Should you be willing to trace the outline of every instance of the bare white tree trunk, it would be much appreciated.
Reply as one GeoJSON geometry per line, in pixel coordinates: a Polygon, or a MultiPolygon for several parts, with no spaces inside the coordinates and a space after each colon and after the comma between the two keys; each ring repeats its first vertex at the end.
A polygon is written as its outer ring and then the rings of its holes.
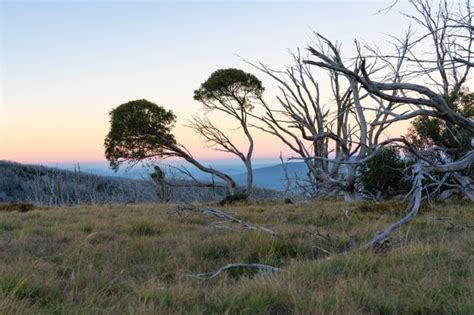
{"type": "Polygon", "coordinates": [[[421,205],[422,199],[423,183],[424,175],[421,163],[416,163],[413,168],[413,184],[412,191],[409,193],[412,194],[411,199],[411,206],[407,209],[408,213],[404,218],[397,222],[391,225],[382,232],[376,234],[375,237],[364,246],[366,248],[374,248],[384,240],[392,233],[401,226],[411,221],[417,214],[421,205]]]}

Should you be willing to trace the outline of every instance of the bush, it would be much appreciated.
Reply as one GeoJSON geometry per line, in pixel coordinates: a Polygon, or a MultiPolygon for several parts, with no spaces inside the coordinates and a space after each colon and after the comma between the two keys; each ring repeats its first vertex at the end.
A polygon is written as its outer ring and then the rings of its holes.
{"type": "Polygon", "coordinates": [[[243,202],[247,201],[248,197],[248,195],[244,192],[239,192],[233,195],[229,195],[227,196],[219,202],[219,205],[224,206],[222,205],[233,204],[240,202],[243,202]]]}
{"type": "Polygon", "coordinates": [[[32,210],[36,207],[32,204],[26,203],[0,203],[0,211],[10,211],[27,212],[32,210]]]}
{"type": "Polygon", "coordinates": [[[387,147],[384,148],[370,160],[361,166],[360,173],[360,178],[365,190],[371,193],[377,198],[383,198],[392,197],[399,194],[407,193],[410,189],[411,185],[407,178],[405,169],[409,166],[409,163],[401,157],[399,150],[394,147],[387,147]]]}

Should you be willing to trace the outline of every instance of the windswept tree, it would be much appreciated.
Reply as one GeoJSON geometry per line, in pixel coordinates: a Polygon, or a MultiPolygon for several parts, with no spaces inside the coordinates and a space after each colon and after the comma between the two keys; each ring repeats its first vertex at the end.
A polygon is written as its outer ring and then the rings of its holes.
{"type": "Polygon", "coordinates": [[[202,103],[206,112],[206,117],[194,116],[191,120],[189,126],[202,136],[206,145],[215,150],[230,153],[238,157],[245,164],[247,175],[247,192],[251,195],[253,184],[252,158],[254,147],[254,140],[251,133],[248,119],[255,104],[262,96],[264,89],[261,81],[253,75],[245,72],[239,69],[230,68],[228,69],[220,69],[212,73],[209,77],[194,93],[194,99],[202,103]],[[224,114],[236,122],[247,140],[248,146],[246,150],[242,150],[236,146],[226,134],[207,117],[210,112],[219,112],[224,114]]]}
{"type": "Polygon", "coordinates": [[[196,160],[186,148],[177,142],[172,132],[176,118],[173,112],[146,100],[135,100],[121,105],[114,109],[110,113],[110,121],[111,125],[110,130],[105,139],[105,157],[110,163],[111,168],[116,170],[124,163],[135,163],[151,159],[163,159],[171,157],[177,157],[182,158],[202,171],[208,173],[213,174],[223,180],[227,185],[230,194],[234,193],[236,185],[233,179],[226,174],[212,168],[205,166],[196,160]]]}

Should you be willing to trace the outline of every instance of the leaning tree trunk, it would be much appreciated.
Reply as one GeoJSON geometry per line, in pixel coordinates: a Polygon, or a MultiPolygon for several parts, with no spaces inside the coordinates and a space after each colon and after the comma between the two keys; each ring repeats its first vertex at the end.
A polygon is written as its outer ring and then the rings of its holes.
{"type": "Polygon", "coordinates": [[[228,190],[229,195],[234,195],[236,188],[236,184],[234,180],[228,175],[224,173],[210,167],[205,166],[195,159],[188,153],[180,148],[176,146],[177,147],[173,147],[173,151],[175,152],[177,156],[181,157],[194,166],[200,170],[207,173],[212,174],[222,179],[226,183],[228,190]]]}

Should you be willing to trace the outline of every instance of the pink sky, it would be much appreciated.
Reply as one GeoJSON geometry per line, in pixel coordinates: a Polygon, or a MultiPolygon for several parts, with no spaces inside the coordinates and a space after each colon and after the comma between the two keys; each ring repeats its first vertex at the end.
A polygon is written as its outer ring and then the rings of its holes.
{"type": "MultiPolygon", "coordinates": [[[[179,118],[175,131],[177,137],[196,157],[206,159],[222,159],[230,156],[204,148],[196,135],[183,126],[188,118],[200,110],[201,105],[193,100],[193,91],[217,68],[236,67],[257,74],[267,88],[267,99],[273,102],[277,91],[269,80],[241,61],[235,54],[240,55],[251,61],[262,61],[274,68],[282,68],[291,62],[287,49],[303,48],[312,40],[312,29],[344,43],[344,47],[350,52],[354,38],[365,38],[370,42],[385,41],[383,33],[399,34],[407,24],[397,12],[407,7],[405,2],[400,3],[397,10],[383,16],[373,14],[391,1],[348,1],[320,1],[297,3],[202,2],[123,2],[2,2],[2,58],[0,159],[32,163],[57,162],[103,161],[103,142],[109,127],[109,110],[130,100],[144,98],[173,110],[179,118]]],[[[276,158],[282,150],[288,155],[289,151],[275,138],[262,134],[256,134],[255,157],[276,158]]],[[[232,121],[221,119],[220,124],[224,128],[237,126],[232,121]]],[[[233,134],[239,144],[245,146],[244,137],[233,134]]],[[[403,128],[394,133],[404,133],[403,128]]],[[[321,88],[329,91],[329,85],[321,88]]]]}

